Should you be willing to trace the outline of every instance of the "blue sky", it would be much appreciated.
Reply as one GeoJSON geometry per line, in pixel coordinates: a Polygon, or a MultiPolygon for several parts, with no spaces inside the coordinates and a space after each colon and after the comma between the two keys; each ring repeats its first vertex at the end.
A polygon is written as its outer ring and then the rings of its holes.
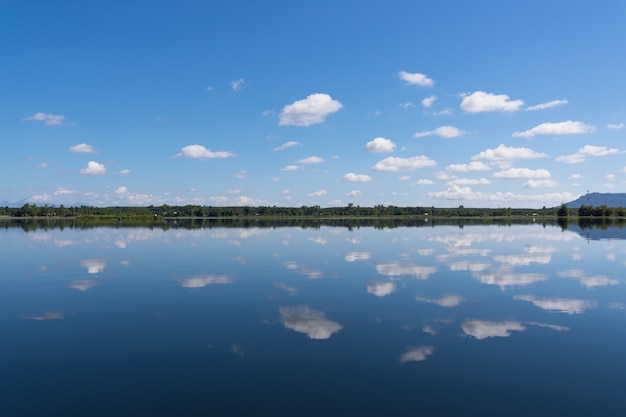
{"type": "Polygon", "coordinates": [[[622,1],[312,1],[102,1],[4,1],[0,5],[0,49],[3,59],[0,81],[0,202],[104,206],[165,204],[317,206],[376,205],[459,207],[551,207],[574,199],[588,192],[623,192],[626,184],[626,53],[626,4],[622,1]]]}

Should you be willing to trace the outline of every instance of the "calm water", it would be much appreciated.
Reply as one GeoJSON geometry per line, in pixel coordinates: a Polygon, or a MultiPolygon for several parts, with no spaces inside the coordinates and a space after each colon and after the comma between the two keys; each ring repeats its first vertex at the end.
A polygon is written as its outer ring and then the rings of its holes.
{"type": "Polygon", "coordinates": [[[0,416],[224,416],[243,415],[298,416],[626,416],[626,229],[584,230],[536,224],[405,227],[196,227],[59,227],[22,229],[15,221],[0,228],[0,416]]]}

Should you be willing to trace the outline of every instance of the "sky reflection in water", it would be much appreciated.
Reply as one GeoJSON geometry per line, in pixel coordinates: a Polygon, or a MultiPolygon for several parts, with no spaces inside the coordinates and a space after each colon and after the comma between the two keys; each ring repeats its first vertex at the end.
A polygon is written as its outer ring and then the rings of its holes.
{"type": "Polygon", "coordinates": [[[432,415],[563,415],[567,414],[620,415],[622,408],[626,317],[626,239],[586,239],[583,233],[542,225],[482,226],[399,227],[391,229],[326,227],[228,228],[175,229],[131,228],[52,229],[30,232],[11,227],[0,231],[2,259],[0,284],[2,392],[0,407],[11,415],[136,415],[140,408],[145,415],[248,415],[263,411],[272,415],[415,415],[417,411],[432,415]]]}

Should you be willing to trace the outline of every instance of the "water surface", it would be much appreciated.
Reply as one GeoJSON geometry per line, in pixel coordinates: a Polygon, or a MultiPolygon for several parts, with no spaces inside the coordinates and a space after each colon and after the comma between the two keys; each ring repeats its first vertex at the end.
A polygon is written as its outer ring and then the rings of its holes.
{"type": "Polygon", "coordinates": [[[466,226],[417,224],[375,227],[371,225],[236,227],[212,223],[190,226],[181,222],[128,228],[125,224],[103,227],[20,226],[12,221],[0,230],[0,391],[0,416],[172,416],[286,415],[291,416],[475,416],[624,415],[626,329],[626,235],[622,228],[588,229],[531,223],[520,225],[471,224],[466,226]]]}

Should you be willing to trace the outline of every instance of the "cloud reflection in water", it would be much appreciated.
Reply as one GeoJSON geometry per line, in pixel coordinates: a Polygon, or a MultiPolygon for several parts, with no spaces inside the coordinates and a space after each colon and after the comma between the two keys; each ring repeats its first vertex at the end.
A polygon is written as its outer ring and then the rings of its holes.
{"type": "Polygon", "coordinates": [[[340,324],[325,318],[325,313],[311,309],[309,306],[302,305],[291,307],[279,307],[280,320],[286,328],[305,334],[311,339],[321,340],[330,338],[335,333],[339,332],[342,328],[340,324]]]}

